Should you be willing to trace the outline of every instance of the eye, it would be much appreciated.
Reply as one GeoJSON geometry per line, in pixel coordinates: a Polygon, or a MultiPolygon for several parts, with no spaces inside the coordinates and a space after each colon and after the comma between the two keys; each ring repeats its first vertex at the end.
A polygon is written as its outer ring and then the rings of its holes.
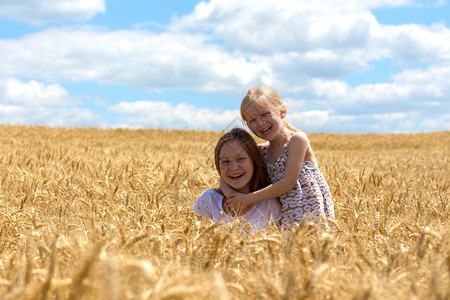
{"type": "Polygon", "coordinates": [[[265,117],[267,117],[271,115],[271,113],[269,112],[267,112],[262,115],[265,117]]]}
{"type": "Polygon", "coordinates": [[[237,158],[238,162],[242,162],[245,161],[245,158],[238,158],[238,160],[237,158]]]}
{"type": "Polygon", "coordinates": [[[229,161],[227,160],[222,160],[221,162],[220,160],[220,165],[223,166],[225,166],[229,164],[229,161]]]}

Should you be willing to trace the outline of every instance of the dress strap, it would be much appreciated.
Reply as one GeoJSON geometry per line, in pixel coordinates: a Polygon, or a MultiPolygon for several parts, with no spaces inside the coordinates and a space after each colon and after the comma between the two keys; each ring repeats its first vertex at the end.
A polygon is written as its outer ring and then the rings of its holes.
{"type": "Polygon", "coordinates": [[[263,146],[263,160],[266,161],[267,151],[269,143],[268,141],[264,143],[263,146]]]}

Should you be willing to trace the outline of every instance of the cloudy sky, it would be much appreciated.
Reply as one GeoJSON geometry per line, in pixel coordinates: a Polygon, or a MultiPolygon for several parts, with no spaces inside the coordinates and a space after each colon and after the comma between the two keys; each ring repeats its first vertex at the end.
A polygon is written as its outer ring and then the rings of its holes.
{"type": "Polygon", "coordinates": [[[178,128],[219,130],[238,125],[239,105],[248,88],[263,85],[276,89],[288,106],[288,122],[307,132],[418,132],[450,129],[450,4],[445,0],[214,0],[209,1],[175,0],[160,1],[150,0],[0,0],[0,123],[54,126],[154,128],[178,128]]]}

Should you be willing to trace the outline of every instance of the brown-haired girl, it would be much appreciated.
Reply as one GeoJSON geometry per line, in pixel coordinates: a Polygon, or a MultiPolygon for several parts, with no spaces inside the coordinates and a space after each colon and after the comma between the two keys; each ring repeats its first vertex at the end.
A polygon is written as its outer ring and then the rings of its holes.
{"type": "MultiPolygon", "coordinates": [[[[220,138],[216,146],[214,154],[216,168],[223,181],[231,188],[242,193],[249,193],[265,187],[270,184],[270,179],[257,146],[251,135],[243,129],[239,128],[234,128],[220,138]]],[[[195,212],[206,220],[209,219],[215,222],[223,222],[228,223],[239,217],[224,205],[224,195],[220,189],[208,189],[197,200],[193,208],[195,212]]],[[[267,199],[269,200],[259,202],[247,210],[243,216],[243,225],[249,223],[255,230],[259,230],[267,226],[270,222],[274,222],[280,220],[280,204],[278,199],[267,199]]]]}

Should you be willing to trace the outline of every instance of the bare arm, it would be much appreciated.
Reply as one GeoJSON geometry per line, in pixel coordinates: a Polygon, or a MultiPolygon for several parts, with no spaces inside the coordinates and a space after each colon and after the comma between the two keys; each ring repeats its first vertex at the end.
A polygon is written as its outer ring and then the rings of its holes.
{"type": "Polygon", "coordinates": [[[221,176],[219,178],[219,186],[221,190],[225,197],[225,198],[229,199],[234,197],[238,192],[231,187],[225,182],[221,176]]]}
{"type": "Polygon", "coordinates": [[[298,179],[298,176],[301,170],[304,158],[310,145],[309,141],[305,134],[298,132],[293,135],[288,146],[288,158],[286,164],[286,168],[282,179],[262,189],[245,195],[243,194],[238,194],[226,202],[237,209],[237,207],[242,205],[246,206],[255,204],[255,203],[280,196],[290,191],[294,186],[298,179]]]}
{"type": "Polygon", "coordinates": [[[230,215],[242,215],[246,213],[252,206],[252,204],[247,205],[244,202],[241,206],[241,203],[237,201],[236,200],[235,205],[228,205],[228,201],[238,195],[246,195],[237,191],[230,186],[220,177],[219,180],[220,188],[225,197],[224,207],[226,207],[225,211],[230,215]],[[226,192],[223,190],[225,188],[226,192]]]}

